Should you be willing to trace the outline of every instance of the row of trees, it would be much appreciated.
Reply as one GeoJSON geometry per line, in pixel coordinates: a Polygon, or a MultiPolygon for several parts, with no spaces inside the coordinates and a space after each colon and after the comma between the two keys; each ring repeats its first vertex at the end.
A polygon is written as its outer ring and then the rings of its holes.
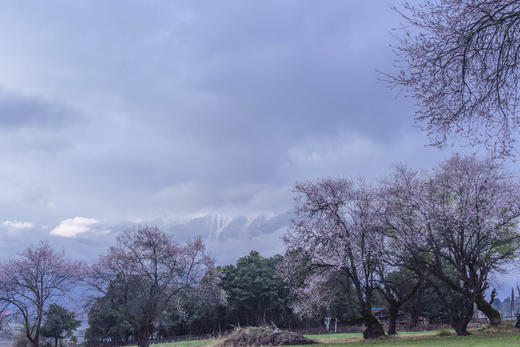
{"type": "Polygon", "coordinates": [[[520,215],[520,192],[518,183],[497,161],[455,156],[432,172],[420,172],[400,166],[395,169],[393,175],[377,185],[370,185],[362,180],[340,179],[326,179],[316,182],[304,182],[296,185],[295,222],[285,239],[290,251],[319,271],[310,286],[319,286],[328,272],[340,273],[347,279],[345,291],[354,289],[351,297],[359,306],[359,311],[366,324],[365,337],[376,337],[384,334],[383,327],[371,311],[375,292],[379,290],[387,302],[392,319],[390,333],[395,333],[395,320],[399,308],[415,294],[421,283],[426,281],[447,308],[451,325],[459,335],[468,335],[467,326],[473,316],[475,304],[489,319],[492,325],[500,324],[500,313],[491,306],[495,294],[493,290],[490,302],[485,298],[492,276],[504,271],[518,255],[520,237],[517,220],[520,215]]]}
{"type": "MultiPolygon", "coordinates": [[[[168,304],[160,316],[155,320],[153,329],[155,339],[165,339],[177,336],[221,333],[235,326],[267,324],[273,323],[279,326],[288,327],[298,323],[298,319],[293,313],[291,306],[294,296],[288,285],[283,281],[277,267],[283,260],[283,256],[274,256],[266,259],[253,250],[249,255],[239,259],[236,264],[222,267],[208,268],[198,284],[188,286],[178,293],[168,304]]],[[[126,314],[119,309],[120,292],[110,291],[105,295],[96,299],[89,312],[89,325],[86,338],[92,342],[107,342],[118,345],[127,343],[136,336],[126,314]]],[[[140,301],[138,295],[129,295],[127,300],[140,301]]]]}
{"type": "MultiPolygon", "coordinates": [[[[493,153],[503,157],[514,156],[514,143],[518,140],[519,108],[520,57],[518,50],[520,39],[520,2],[515,0],[437,0],[404,5],[393,9],[402,16],[404,23],[398,30],[397,43],[393,48],[396,55],[398,72],[386,75],[390,86],[399,88],[416,101],[415,119],[427,132],[435,146],[442,147],[449,141],[459,142],[462,136],[469,140],[471,145],[482,144],[493,153]]],[[[467,250],[480,242],[479,235],[458,233],[453,241],[469,242],[470,246],[450,251],[452,256],[447,258],[443,252],[433,252],[432,259],[422,266],[443,280],[452,291],[466,293],[457,301],[464,307],[469,306],[469,301],[461,298],[471,297],[495,325],[499,320],[499,316],[491,304],[484,299],[483,294],[488,285],[487,278],[489,274],[503,268],[514,256],[517,244],[511,231],[515,229],[516,211],[514,205],[494,220],[495,225],[485,226],[489,230],[504,230],[501,235],[485,238],[485,248],[500,247],[501,239],[513,238],[511,244],[489,254],[489,258],[472,256],[467,250]],[[447,273],[438,270],[437,264],[444,262],[453,263],[453,270],[447,273]]],[[[485,206],[479,211],[475,203],[473,215],[466,214],[465,220],[457,220],[461,228],[479,228],[481,221],[478,214],[490,207],[485,206]]],[[[515,194],[505,191],[497,191],[509,198],[515,194]]],[[[431,248],[441,248],[442,244],[436,244],[431,248]]],[[[499,179],[511,183],[503,176],[499,179]]],[[[509,301],[514,302],[513,294],[509,301]]],[[[475,199],[481,198],[475,193],[475,199]]],[[[494,297],[492,292],[491,303],[494,297]]]]}
{"type": "MultiPolygon", "coordinates": [[[[20,319],[26,339],[34,346],[39,346],[41,337],[49,337],[46,326],[50,324],[54,318],[65,315],[68,311],[59,311],[57,303],[77,301],[80,288],[88,288],[92,296],[104,295],[101,299],[88,300],[92,311],[105,310],[109,307],[115,308],[113,317],[117,322],[117,329],[127,329],[139,346],[147,346],[154,331],[156,322],[165,311],[170,303],[186,288],[200,283],[203,276],[213,265],[212,259],[205,255],[204,245],[201,239],[197,238],[183,245],[176,244],[171,238],[154,227],[145,227],[122,233],[117,240],[117,245],[110,248],[107,254],[103,256],[94,264],[89,266],[83,263],[69,260],[61,253],[57,252],[47,243],[42,243],[37,247],[30,247],[16,258],[1,264],[0,271],[0,302],[5,304],[5,312],[10,312],[12,316],[20,319]]],[[[73,316],[66,320],[59,320],[68,324],[61,329],[60,334],[77,327],[73,316]]],[[[59,334],[55,339],[56,343],[63,337],[59,334]]]]}
{"type": "Polygon", "coordinates": [[[476,305],[495,326],[502,318],[493,305],[494,290],[487,301],[492,278],[507,268],[518,255],[520,237],[517,220],[520,215],[519,183],[497,161],[455,156],[428,173],[397,166],[390,177],[373,186],[359,179],[328,179],[297,184],[293,224],[285,236],[286,254],[265,259],[255,252],[238,260],[235,265],[215,267],[199,237],[180,245],[158,228],[145,226],[122,233],[112,247],[92,265],[71,261],[46,243],[29,248],[18,257],[0,264],[0,301],[21,320],[26,337],[35,346],[39,346],[41,336],[48,337],[45,326],[51,316],[62,317],[61,322],[74,323],[55,335],[55,344],[75,327],[75,318],[55,306],[77,299],[79,288],[88,288],[88,327],[86,337],[91,343],[107,343],[118,345],[134,341],[140,346],[147,346],[152,338],[223,331],[238,325],[254,325],[271,322],[284,327],[296,327],[329,316],[364,322],[366,338],[384,335],[383,326],[373,313],[374,306],[385,306],[390,314],[389,334],[396,334],[398,312],[407,312],[414,321],[421,315],[431,317],[446,314],[458,335],[465,335],[476,305]]]}
{"type": "MultiPolygon", "coordinates": [[[[354,297],[354,286],[344,287],[349,279],[339,272],[327,272],[325,281],[314,287],[306,285],[313,282],[314,275],[309,263],[303,265],[294,263],[295,258],[293,254],[277,255],[267,258],[263,257],[255,250],[248,255],[241,258],[235,264],[222,267],[210,268],[197,285],[185,288],[168,306],[154,324],[154,339],[167,339],[180,336],[222,333],[235,326],[253,326],[272,323],[283,328],[300,328],[305,329],[324,325],[324,317],[334,317],[344,324],[361,325],[363,321],[359,314],[359,305],[354,297]]],[[[95,304],[91,306],[89,313],[89,325],[86,338],[92,343],[108,343],[118,345],[130,343],[134,338],[133,329],[126,317],[117,307],[118,297],[117,292],[111,292],[104,296],[97,298],[95,304]]],[[[400,307],[399,314],[411,316],[410,326],[417,324],[419,317],[425,317],[432,321],[445,318],[448,307],[440,301],[434,289],[427,282],[399,281],[400,286],[410,286],[400,292],[413,291],[414,295],[400,307]]],[[[385,307],[390,311],[391,307],[385,299],[383,287],[374,293],[372,304],[381,307],[385,307]]],[[[393,279],[411,277],[409,273],[405,271],[395,273],[389,276],[393,279]]],[[[140,300],[135,296],[131,296],[131,300],[140,300]]]]}
{"type": "Polygon", "coordinates": [[[155,227],[144,226],[121,234],[118,238],[117,245],[113,247],[94,264],[88,265],[67,259],[63,253],[56,252],[48,243],[42,243],[37,247],[30,247],[16,258],[2,264],[0,276],[0,301],[6,304],[3,312],[11,312],[11,317],[20,319],[27,340],[34,346],[40,345],[42,338],[53,338],[56,345],[63,338],[72,336],[71,331],[78,327],[78,322],[73,314],[55,303],[77,302],[81,292],[86,295],[86,304],[88,311],[88,327],[85,338],[91,344],[120,345],[135,341],[141,346],[147,346],[151,338],[166,338],[179,335],[223,332],[233,326],[244,325],[255,325],[272,322],[281,326],[289,326],[298,319],[292,312],[291,304],[294,297],[291,290],[277,269],[283,260],[282,256],[264,258],[254,251],[248,256],[239,259],[235,266],[214,267],[212,259],[205,255],[203,242],[198,238],[182,245],[174,243],[172,239],[155,227]]]}
{"type": "MultiPolygon", "coordinates": [[[[220,267],[207,266],[201,269],[204,273],[199,279],[183,286],[173,285],[177,290],[150,323],[134,321],[135,315],[145,310],[152,311],[156,305],[148,294],[152,286],[142,284],[151,278],[144,272],[125,277],[123,270],[99,290],[92,291],[90,271],[87,276],[78,276],[82,272],[71,272],[90,270],[83,264],[71,262],[55,251],[48,244],[44,243],[38,247],[28,249],[16,259],[16,263],[24,263],[24,270],[37,269],[34,276],[25,278],[24,287],[36,289],[11,294],[11,303],[3,311],[14,313],[6,317],[17,318],[15,313],[22,314],[15,304],[25,307],[27,320],[21,319],[27,338],[34,345],[41,343],[43,338],[52,340],[55,346],[65,338],[74,341],[72,332],[80,323],[73,313],[56,304],[78,303],[80,287],[90,288],[87,299],[88,323],[85,338],[90,345],[122,345],[138,341],[140,324],[147,324],[150,336],[158,340],[177,336],[221,333],[235,326],[267,324],[273,323],[283,328],[308,327],[322,325],[324,316],[333,316],[346,323],[362,324],[358,313],[359,305],[352,299],[353,287],[345,291],[344,283],[349,280],[340,273],[332,273],[311,299],[301,295],[309,288],[306,284],[312,277],[307,264],[296,264],[294,254],[276,255],[267,259],[254,251],[238,260],[236,264],[220,267]],[[36,260],[35,254],[45,254],[56,261],[43,268],[36,260]],[[39,293],[51,293],[54,287],[60,290],[38,302],[39,293]],[[52,285],[56,276],[69,279],[58,286],[52,285]],[[39,325],[39,312],[43,312],[39,325]],[[61,267],[67,263],[74,266],[61,267]]],[[[427,315],[431,319],[441,316],[447,309],[438,303],[430,288],[422,284],[414,297],[400,311],[416,318],[427,315]]],[[[145,227],[124,234],[122,238],[143,238],[143,234],[155,239],[154,228],[145,227]]],[[[374,303],[382,307],[385,303],[382,293],[375,293],[374,303]]],[[[146,242],[152,254],[156,243],[146,242]]],[[[93,274],[98,274],[99,261],[93,274]]],[[[172,287],[162,294],[172,293],[172,287]]],[[[11,275],[17,268],[9,268],[11,275]]],[[[3,265],[13,264],[15,259],[3,265]]],[[[28,275],[25,271],[19,277],[28,275]]]]}

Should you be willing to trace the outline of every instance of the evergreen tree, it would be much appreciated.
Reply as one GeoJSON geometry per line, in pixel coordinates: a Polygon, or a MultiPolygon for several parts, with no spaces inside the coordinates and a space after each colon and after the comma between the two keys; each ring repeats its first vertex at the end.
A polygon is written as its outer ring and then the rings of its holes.
{"type": "Polygon", "coordinates": [[[73,332],[80,326],[80,321],[75,318],[75,314],[56,304],[51,304],[45,314],[45,320],[41,330],[41,336],[54,339],[54,345],[57,347],[60,341],[65,338],[74,338],[73,332]]]}

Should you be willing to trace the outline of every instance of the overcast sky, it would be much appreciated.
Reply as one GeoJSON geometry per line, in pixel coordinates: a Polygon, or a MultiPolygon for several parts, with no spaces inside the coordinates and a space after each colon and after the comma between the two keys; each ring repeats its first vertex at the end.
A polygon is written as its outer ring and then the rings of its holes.
{"type": "MultiPolygon", "coordinates": [[[[399,25],[399,18],[390,8],[396,1],[306,1],[302,0],[216,1],[14,1],[0,2],[0,212],[0,251],[6,257],[42,239],[49,239],[74,256],[93,256],[109,243],[116,231],[133,223],[174,223],[208,215],[226,219],[240,217],[277,216],[291,209],[291,186],[298,180],[330,176],[368,176],[371,180],[385,175],[396,161],[420,168],[432,167],[456,149],[440,150],[424,146],[429,140],[413,123],[413,102],[386,88],[376,70],[393,72],[392,28],[399,25]]],[[[208,243],[218,262],[229,261],[255,247],[272,253],[282,247],[277,233],[261,237],[208,243]]]]}

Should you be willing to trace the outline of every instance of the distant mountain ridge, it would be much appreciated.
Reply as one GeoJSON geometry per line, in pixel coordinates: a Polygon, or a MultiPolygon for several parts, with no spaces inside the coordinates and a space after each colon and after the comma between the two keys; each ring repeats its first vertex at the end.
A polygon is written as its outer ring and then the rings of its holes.
{"type": "Polygon", "coordinates": [[[286,228],[290,225],[290,214],[286,212],[276,215],[262,214],[254,217],[238,216],[207,215],[193,218],[187,221],[177,222],[171,222],[158,226],[165,230],[173,233],[175,237],[182,239],[189,238],[198,235],[207,240],[225,241],[232,239],[250,239],[267,234],[271,234],[286,228]]]}

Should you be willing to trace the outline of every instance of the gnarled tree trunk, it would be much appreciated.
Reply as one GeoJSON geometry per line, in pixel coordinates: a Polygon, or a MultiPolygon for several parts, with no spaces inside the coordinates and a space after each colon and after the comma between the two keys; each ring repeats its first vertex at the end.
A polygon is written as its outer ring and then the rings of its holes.
{"type": "Polygon", "coordinates": [[[458,319],[456,320],[452,320],[451,325],[455,331],[458,337],[459,336],[465,336],[470,335],[472,334],[468,332],[467,328],[468,322],[466,322],[462,319],[458,319]]]}
{"type": "Polygon", "coordinates": [[[29,333],[31,332],[26,331],[26,336],[30,343],[33,347],[39,347],[39,332],[37,331],[34,337],[29,333]]]}
{"type": "Polygon", "coordinates": [[[151,335],[151,331],[150,331],[149,327],[146,326],[136,331],[136,338],[138,347],[149,347],[151,335]]]}
{"type": "Polygon", "coordinates": [[[489,320],[491,325],[494,326],[498,326],[502,321],[501,315],[500,314],[497,310],[493,308],[492,303],[487,301],[481,293],[480,295],[479,295],[475,298],[475,302],[477,306],[477,307],[489,320]]]}
{"type": "Polygon", "coordinates": [[[384,329],[382,325],[376,316],[371,312],[370,308],[366,307],[360,309],[360,313],[365,321],[366,328],[363,333],[363,337],[366,339],[373,338],[377,338],[385,334],[384,329]]]}
{"type": "Polygon", "coordinates": [[[457,336],[461,336],[472,335],[468,332],[467,327],[473,316],[473,300],[470,299],[460,294],[459,298],[453,302],[450,311],[450,321],[451,325],[456,332],[457,336]]]}

